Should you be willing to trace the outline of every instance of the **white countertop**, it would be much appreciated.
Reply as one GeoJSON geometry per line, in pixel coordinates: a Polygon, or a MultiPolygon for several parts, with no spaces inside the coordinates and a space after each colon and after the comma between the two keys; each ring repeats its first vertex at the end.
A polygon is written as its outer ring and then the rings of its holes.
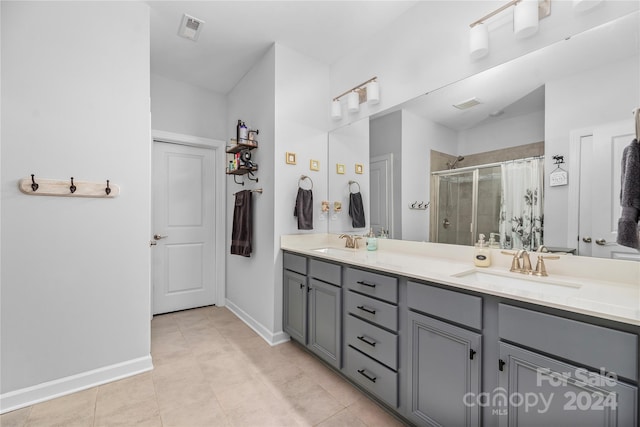
{"type": "MultiPolygon", "coordinates": [[[[289,251],[415,279],[436,282],[453,287],[541,305],[634,325],[640,325],[640,263],[636,262],[563,255],[557,260],[545,260],[549,276],[544,278],[509,272],[512,257],[501,254],[499,250],[492,250],[492,266],[487,268],[476,267],[473,263],[474,247],[384,239],[378,239],[378,251],[367,251],[362,240],[359,250],[344,248],[344,241],[333,234],[301,234],[281,236],[281,249],[289,251]]],[[[531,263],[535,268],[536,254],[531,254],[531,263]]]]}

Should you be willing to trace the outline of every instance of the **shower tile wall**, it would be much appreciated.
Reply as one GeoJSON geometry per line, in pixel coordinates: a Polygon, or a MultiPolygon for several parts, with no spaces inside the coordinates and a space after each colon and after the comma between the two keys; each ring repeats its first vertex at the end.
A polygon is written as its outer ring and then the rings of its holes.
{"type": "MultiPolygon", "coordinates": [[[[477,222],[477,234],[481,233],[485,235],[488,242],[491,233],[499,233],[499,222],[501,195],[500,167],[485,170],[481,170],[478,185],[477,222]]],[[[477,236],[474,237],[477,241],[477,236]]]]}

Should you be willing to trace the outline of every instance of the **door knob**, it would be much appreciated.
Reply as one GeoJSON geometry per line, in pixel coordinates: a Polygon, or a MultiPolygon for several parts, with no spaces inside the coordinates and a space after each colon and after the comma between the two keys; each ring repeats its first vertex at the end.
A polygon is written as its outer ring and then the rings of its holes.
{"type": "Polygon", "coordinates": [[[160,235],[156,234],[153,236],[155,240],[160,240],[165,238],[169,236],[165,235],[160,235]]]}
{"type": "Polygon", "coordinates": [[[590,237],[583,237],[582,239],[584,243],[590,243],[592,242],[592,238],[590,237]]]}
{"type": "Polygon", "coordinates": [[[604,239],[598,239],[594,242],[597,244],[601,246],[607,245],[606,244],[606,240],[604,239]]]}

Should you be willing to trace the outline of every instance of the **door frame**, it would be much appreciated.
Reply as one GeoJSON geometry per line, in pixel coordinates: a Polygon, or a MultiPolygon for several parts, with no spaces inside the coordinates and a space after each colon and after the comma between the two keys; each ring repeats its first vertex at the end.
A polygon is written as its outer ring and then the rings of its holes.
{"type": "Polygon", "coordinates": [[[393,187],[394,183],[393,162],[394,162],[393,153],[388,153],[378,156],[374,156],[370,158],[370,163],[377,162],[386,162],[387,166],[386,176],[387,182],[386,201],[386,205],[388,225],[388,237],[392,239],[394,238],[394,212],[393,208],[394,204],[394,194],[393,187]]]}
{"type": "MultiPolygon", "coordinates": [[[[215,180],[215,212],[214,235],[215,258],[214,273],[215,283],[215,306],[225,306],[226,302],[225,246],[226,224],[226,205],[225,201],[226,191],[224,164],[218,161],[214,172],[215,180]]],[[[150,156],[152,155],[153,143],[157,142],[189,146],[214,150],[216,159],[225,158],[225,149],[226,145],[224,141],[176,133],[151,129],[152,139],[150,149],[150,156]]],[[[153,294],[154,290],[153,271],[153,265],[150,261],[150,270],[151,313],[153,313],[153,294]]],[[[153,227],[153,202],[150,211],[151,223],[153,227]]],[[[149,189],[152,201],[153,195],[153,181],[149,189]]],[[[150,230],[150,237],[154,231],[150,230]]]]}
{"type": "Polygon", "coordinates": [[[576,129],[570,131],[569,146],[569,156],[573,163],[574,167],[567,166],[569,173],[573,172],[575,175],[574,179],[568,179],[568,207],[567,230],[567,247],[571,248],[573,245],[577,245],[577,237],[579,234],[579,226],[580,182],[581,164],[580,159],[581,145],[581,141],[583,137],[593,136],[595,126],[576,129]]]}

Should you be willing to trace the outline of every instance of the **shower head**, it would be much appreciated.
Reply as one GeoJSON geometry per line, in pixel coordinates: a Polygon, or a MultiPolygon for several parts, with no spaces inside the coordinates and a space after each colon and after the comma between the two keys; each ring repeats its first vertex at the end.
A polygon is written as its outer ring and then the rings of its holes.
{"type": "Polygon", "coordinates": [[[458,156],[453,163],[449,162],[446,163],[447,167],[450,169],[455,169],[456,164],[460,161],[462,161],[464,160],[464,156],[458,156]]]}

